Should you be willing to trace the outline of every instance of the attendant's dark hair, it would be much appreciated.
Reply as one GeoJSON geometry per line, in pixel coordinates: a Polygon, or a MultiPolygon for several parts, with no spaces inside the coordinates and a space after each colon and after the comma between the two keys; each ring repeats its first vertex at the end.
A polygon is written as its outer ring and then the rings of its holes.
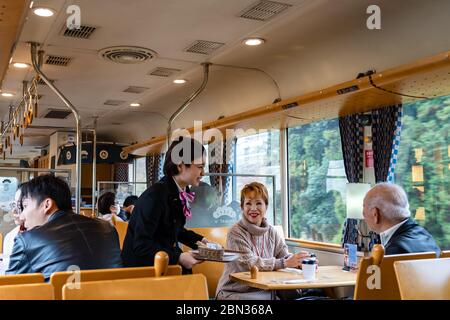
{"type": "Polygon", "coordinates": [[[197,159],[203,156],[206,152],[204,146],[198,141],[194,139],[187,137],[180,136],[170,144],[166,154],[164,163],[163,170],[164,175],[169,176],[174,176],[179,174],[178,165],[182,163],[188,167],[197,159]]]}
{"type": "Polygon", "coordinates": [[[99,197],[98,202],[97,204],[99,213],[104,214],[106,214],[111,213],[110,209],[111,205],[114,205],[116,196],[115,195],[113,192],[106,192],[99,197]]]}
{"type": "Polygon", "coordinates": [[[55,203],[59,210],[72,211],[71,194],[70,189],[67,183],[61,178],[50,174],[46,174],[37,177],[21,185],[21,196],[20,198],[22,203],[24,198],[30,198],[37,201],[39,206],[44,200],[48,198],[52,199],[55,203]]]}
{"type": "Polygon", "coordinates": [[[138,199],[139,198],[135,195],[131,195],[129,196],[124,200],[123,207],[127,207],[131,205],[135,205],[135,204],[138,199]]]}

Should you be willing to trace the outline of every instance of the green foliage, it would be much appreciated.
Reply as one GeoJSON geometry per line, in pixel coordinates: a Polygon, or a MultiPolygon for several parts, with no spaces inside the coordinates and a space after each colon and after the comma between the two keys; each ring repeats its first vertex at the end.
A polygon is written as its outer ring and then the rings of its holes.
{"type": "Polygon", "coordinates": [[[340,192],[333,190],[327,191],[327,179],[336,178],[327,176],[330,160],[342,160],[342,155],[338,123],[337,119],[322,121],[290,129],[288,134],[289,148],[289,166],[291,229],[292,237],[304,238],[310,240],[339,243],[341,239],[341,232],[346,208],[340,192]]]}
{"type": "Polygon", "coordinates": [[[449,162],[450,142],[449,136],[450,130],[450,95],[429,100],[416,102],[404,106],[404,112],[398,163],[395,170],[395,182],[403,186],[408,194],[411,213],[414,218],[417,208],[423,207],[425,211],[425,220],[418,220],[434,237],[442,249],[450,249],[450,196],[449,162]],[[423,166],[423,181],[412,181],[412,165],[423,166]],[[422,149],[423,157],[416,157],[415,149],[422,149]]]}

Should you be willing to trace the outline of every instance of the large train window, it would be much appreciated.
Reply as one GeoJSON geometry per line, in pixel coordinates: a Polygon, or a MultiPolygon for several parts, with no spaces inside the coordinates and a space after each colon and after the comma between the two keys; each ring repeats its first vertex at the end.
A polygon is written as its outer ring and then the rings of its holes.
{"type": "Polygon", "coordinates": [[[19,183],[17,177],[4,176],[0,178],[0,233],[5,234],[11,230],[15,226],[11,215],[11,204],[14,200],[14,197],[19,183]]]}
{"type": "Polygon", "coordinates": [[[290,237],[323,242],[340,243],[342,234],[342,228],[346,213],[345,195],[347,182],[343,160],[339,130],[338,119],[330,119],[288,129],[288,164],[289,186],[289,227],[290,237]]]}
{"type": "Polygon", "coordinates": [[[450,182],[450,96],[446,96],[405,105],[403,111],[401,138],[397,165],[395,169],[395,182],[404,187],[409,199],[411,215],[415,220],[426,228],[434,237],[441,249],[450,249],[450,200],[449,196],[450,182]]]}

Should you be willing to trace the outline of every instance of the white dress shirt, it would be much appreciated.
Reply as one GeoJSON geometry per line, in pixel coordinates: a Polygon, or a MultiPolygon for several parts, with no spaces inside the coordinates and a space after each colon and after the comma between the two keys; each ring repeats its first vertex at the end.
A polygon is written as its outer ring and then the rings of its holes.
{"type": "Polygon", "coordinates": [[[408,221],[408,218],[403,221],[382,232],[380,234],[381,242],[383,246],[387,246],[386,245],[389,241],[393,235],[398,229],[402,225],[408,221]]]}

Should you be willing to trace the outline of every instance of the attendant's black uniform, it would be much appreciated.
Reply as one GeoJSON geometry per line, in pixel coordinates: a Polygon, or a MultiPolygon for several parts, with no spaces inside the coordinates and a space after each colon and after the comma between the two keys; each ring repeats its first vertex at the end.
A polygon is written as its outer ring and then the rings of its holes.
{"type": "Polygon", "coordinates": [[[196,242],[202,240],[204,237],[192,231],[185,230],[186,218],[183,213],[183,206],[179,194],[179,190],[175,182],[172,177],[166,176],[145,191],[139,198],[131,215],[127,232],[124,242],[122,252],[122,259],[126,267],[153,266],[155,254],[159,251],[165,251],[169,256],[169,264],[178,264],[179,257],[182,252],[178,245],[178,242],[197,250],[196,242]]]}

